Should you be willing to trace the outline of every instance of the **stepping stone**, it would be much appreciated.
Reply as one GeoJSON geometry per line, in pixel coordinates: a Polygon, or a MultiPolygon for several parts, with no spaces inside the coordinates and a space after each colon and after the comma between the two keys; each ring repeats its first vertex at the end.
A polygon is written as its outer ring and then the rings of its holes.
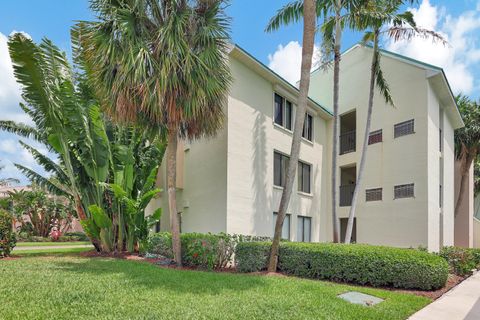
{"type": "Polygon", "coordinates": [[[351,292],[347,292],[337,296],[351,303],[358,304],[365,306],[370,306],[375,305],[384,301],[385,300],[374,296],[358,292],[352,291],[351,292]]]}

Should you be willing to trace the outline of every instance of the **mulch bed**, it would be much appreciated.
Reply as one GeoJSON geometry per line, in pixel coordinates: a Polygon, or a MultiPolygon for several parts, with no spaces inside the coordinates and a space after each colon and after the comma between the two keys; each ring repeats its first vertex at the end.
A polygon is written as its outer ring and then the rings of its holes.
{"type": "MultiPolygon", "coordinates": [[[[165,268],[183,270],[199,270],[198,268],[192,267],[184,267],[186,266],[179,267],[173,264],[168,264],[162,265],[158,263],[165,259],[153,258],[147,258],[137,255],[139,254],[121,253],[100,253],[92,250],[80,253],[80,256],[92,258],[98,257],[123,259],[127,260],[144,261],[161,268],[165,268]]],[[[448,278],[446,286],[440,289],[433,291],[411,290],[391,288],[389,287],[371,287],[386,290],[403,293],[407,293],[425,297],[435,300],[439,298],[451,289],[459,284],[467,278],[450,274],[448,278]]],[[[289,276],[281,273],[254,272],[249,275],[258,275],[282,277],[287,277],[289,276]]],[[[215,270],[215,272],[221,272],[236,273],[235,268],[225,268],[227,269],[215,270]]],[[[365,287],[369,287],[371,286],[363,286],[342,282],[342,284],[346,284],[352,286],[365,287]]],[[[12,258],[6,258],[9,259],[19,259],[16,257],[12,258]]]]}

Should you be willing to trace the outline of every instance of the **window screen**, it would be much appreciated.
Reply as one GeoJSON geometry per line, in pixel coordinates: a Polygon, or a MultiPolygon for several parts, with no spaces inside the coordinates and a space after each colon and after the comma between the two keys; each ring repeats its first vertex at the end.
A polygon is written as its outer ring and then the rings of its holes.
{"type": "Polygon", "coordinates": [[[414,183],[410,184],[398,185],[394,187],[394,197],[395,199],[404,198],[409,198],[414,197],[414,183]]]}
{"type": "Polygon", "coordinates": [[[382,199],[382,188],[375,188],[373,189],[367,189],[366,192],[366,200],[367,202],[372,201],[381,201],[382,199]]]}
{"type": "Polygon", "coordinates": [[[394,136],[395,138],[400,137],[406,135],[413,134],[414,132],[414,119],[399,123],[394,126],[394,136]]]}
{"type": "Polygon", "coordinates": [[[311,166],[312,165],[301,162],[299,162],[298,167],[298,191],[304,192],[307,193],[311,193],[311,166]]]}
{"type": "Polygon", "coordinates": [[[298,216],[297,227],[297,241],[302,242],[310,242],[311,240],[311,217],[298,216]]]}
{"type": "Polygon", "coordinates": [[[370,132],[368,142],[369,145],[382,142],[383,140],[383,136],[381,128],[380,130],[378,130],[370,132]]]}

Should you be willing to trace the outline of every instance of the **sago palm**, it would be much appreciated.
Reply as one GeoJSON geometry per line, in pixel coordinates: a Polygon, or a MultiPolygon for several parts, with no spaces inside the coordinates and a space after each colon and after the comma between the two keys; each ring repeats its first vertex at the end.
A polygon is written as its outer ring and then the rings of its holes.
{"type": "Polygon", "coordinates": [[[379,44],[380,38],[384,35],[388,36],[392,41],[409,40],[415,36],[430,37],[435,41],[445,42],[441,36],[433,31],[420,28],[417,27],[412,13],[408,11],[399,13],[402,6],[409,2],[411,3],[416,1],[394,0],[369,0],[364,5],[363,10],[355,14],[353,24],[358,30],[366,30],[365,34],[363,38],[363,43],[372,43],[372,56],[370,72],[367,115],[360,161],[357,179],[352,199],[344,242],[350,244],[359,192],[363,181],[368,147],[368,141],[370,132],[375,88],[379,90],[387,104],[394,105],[390,89],[381,69],[380,58],[381,58],[379,44]]]}
{"type": "Polygon", "coordinates": [[[229,20],[224,13],[224,1],[220,0],[114,0],[91,0],[91,7],[99,20],[78,23],[73,32],[73,37],[86,64],[89,77],[108,112],[114,119],[167,130],[168,134],[168,143],[166,155],[169,213],[175,263],[181,265],[181,254],[178,213],[176,201],[176,156],[178,139],[195,139],[212,136],[222,127],[231,77],[228,62],[229,20]]]}

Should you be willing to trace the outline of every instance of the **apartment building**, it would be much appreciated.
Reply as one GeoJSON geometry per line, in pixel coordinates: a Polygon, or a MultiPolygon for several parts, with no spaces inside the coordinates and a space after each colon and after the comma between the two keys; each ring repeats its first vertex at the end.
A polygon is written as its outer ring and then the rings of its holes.
{"type": "MultiPolygon", "coordinates": [[[[453,131],[463,125],[444,74],[441,69],[386,52],[382,52],[382,67],[392,90],[396,108],[386,105],[378,93],[375,101],[365,178],[360,194],[353,236],[355,242],[408,247],[424,246],[437,251],[439,246],[453,244],[453,131]]],[[[298,94],[298,90],[238,46],[233,46],[230,53],[230,64],[234,80],[225,111],[227,116],[223,130],[213,139],[181,144],[178,153],[178,214],[182,232],[221,232],[267,236],[272,236],[291,144],[293,122],[298,94]]],[[[331,114],[332,86],[331,71],[313,71],[307,114],[304,127],[298,172],[289,206],[282,236],[292,241],[326,242],[332,240],[331,198],[331,148],[333,119],[331,114]]],[[[367,106],[369,67],[371,48],[358,45],[344,53],[341,67],[340,100],[341,119],[339,140],[340,148],[337,175],[339,183],[339,214],[344,234],[353,190],[356,180],[367,106]]],[[[166,192],[150,203],[150,209],[160,206],[168,213],[166,192]]],[[[166,189],[166,169],[163,163],[159,173],[159,185],[166,189]]],[[[169,228],[168,214],[164,214],[158,229],[165,230],[169,228]]]]}

